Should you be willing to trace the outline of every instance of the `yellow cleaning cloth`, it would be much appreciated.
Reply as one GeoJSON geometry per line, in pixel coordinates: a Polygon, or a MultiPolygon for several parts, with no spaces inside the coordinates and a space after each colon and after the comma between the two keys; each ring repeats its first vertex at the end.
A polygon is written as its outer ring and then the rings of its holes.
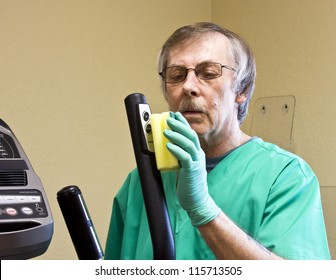
{"type": "Polygon", "coordinates": [[[168,140],[163,134],[164,129],[169,129],[167,123],[167,119],[169,116],[169,112],[165,112],[161,114],[152,114],[150,120],[151,127],[152,129],[154,148],[157,167],[160,171],[167,171],[176,170],[179,168],[177,159],[170,153],[166,147],[168,140]]]}

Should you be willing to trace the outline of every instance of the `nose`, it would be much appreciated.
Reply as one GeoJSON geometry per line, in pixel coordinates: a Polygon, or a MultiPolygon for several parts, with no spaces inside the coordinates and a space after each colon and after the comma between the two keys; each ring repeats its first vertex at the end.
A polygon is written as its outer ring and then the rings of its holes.
{"type": "Polygon", "coordinates": [[[198,86],[199,80],[196,75],[194,69],[188,69],[187,75],[185,80],[183,81],[182,90],[183,88],[183,93],[188,96],[197,96],[199,93],[199,88],[198,86]]]}

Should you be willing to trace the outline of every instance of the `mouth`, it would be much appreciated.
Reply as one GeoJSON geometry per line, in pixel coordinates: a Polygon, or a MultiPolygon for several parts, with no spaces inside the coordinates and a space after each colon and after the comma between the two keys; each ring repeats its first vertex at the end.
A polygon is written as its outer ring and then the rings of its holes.
{"type": "Polygon", "coordinates": [[[181,113],[184,114],[202,114],[205,112],[198,110],[185,110],[181,113]]]}
{"type": "Polygon", "coordinates": [[[188,109],[186,110],[185,110],[181,112],[184,117],[188,119],[193,118],[198,118],[202,117],[203,114],[205,114],[205,112],[201,110],[196,110],[188,109]]]}

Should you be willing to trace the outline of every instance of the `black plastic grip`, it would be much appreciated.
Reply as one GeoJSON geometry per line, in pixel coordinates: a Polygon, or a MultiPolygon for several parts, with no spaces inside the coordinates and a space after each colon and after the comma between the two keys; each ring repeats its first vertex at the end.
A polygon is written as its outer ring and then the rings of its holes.
{"type": "Polygon", "coordinates": [[[171,260],[175,259],[175,248],[174,241],[169,218],[162,180],[160,172],[157,168],[155,158],[155,154],[146,149],[146,140],[144,134],[139,112],[139,104],[147,104],[145,96],[140,93],[135,93],[128,95],[125,99],[125,104],[135,156],[137,166],[139,174],[142,190],[149,226],[153,248],[153,260],[171,260]]]}
{"type": "Polygon", "coordinates": [[[80,190],[77,186],[67,186],[57,192],[57,199],[66,224],[79,260],[98,260],[103,258],[103,252],[95,231],[93,224],[88,211],[83,197],[80,190]]]}

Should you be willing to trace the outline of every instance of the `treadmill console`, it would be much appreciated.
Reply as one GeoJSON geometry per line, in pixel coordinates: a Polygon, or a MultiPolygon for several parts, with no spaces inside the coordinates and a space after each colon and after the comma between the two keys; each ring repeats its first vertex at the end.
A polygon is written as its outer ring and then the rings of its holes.
{"type": "Polygon", "coordinates": [[[53,220],[51,212],[44,189],[42,185],[41,181],[34,171],[26,155],[9,126],[0,118],[0,259],[27,259],[35,257],[45,253],[51,241],[53,233],[53,220]]]}

